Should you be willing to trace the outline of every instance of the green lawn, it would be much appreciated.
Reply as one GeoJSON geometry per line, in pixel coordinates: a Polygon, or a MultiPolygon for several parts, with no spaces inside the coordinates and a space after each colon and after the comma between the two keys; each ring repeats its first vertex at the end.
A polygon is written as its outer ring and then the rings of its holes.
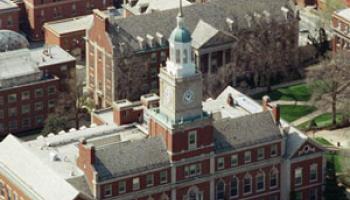
{"type": "Polygon", "coordinates": [[[324,146],[333,146],[333,144],[324,138],[320,137],[316,137],[312,139],[314,140],[318,143],[324,146]]]}
{"type": "MultiPolygon", "coordinates": [[[[328,127],[332,125],[332,117],[331,113],[324,113],[314,118],[315,122],[317,126],[317,128],[323,128],[328,127]]],[[[304,130],[305,130],[309,128],[310,121],[308,121],[298,126],[299,129],[304,130]]],[[[336,117],[337,124],[342,122],[342,118],[343,118],[341,114],[337,114],[337,119],[336,117]]]]}
{"type": "Polygon", "coordinates": [[[254,99],[258,99],[260,100],[264,95],[268,95],[272,101],[279,100],[283,100],[302,101],[306,101],[310,100],[311,94],[311,92],[309,88],[306,84],[298,84],[296,85],[290,86],[274,90],[268,93],[260,93],[253,96],[254,99]]]}
{"type": "Polygon", "coordinates": [[[280,105],[280,107],[281,117],[285,120],[289,122],[291,122],[296,120],[303,116],[304,116],[316,110],[316,108],[312,106],[300,105],[280,105]]]}

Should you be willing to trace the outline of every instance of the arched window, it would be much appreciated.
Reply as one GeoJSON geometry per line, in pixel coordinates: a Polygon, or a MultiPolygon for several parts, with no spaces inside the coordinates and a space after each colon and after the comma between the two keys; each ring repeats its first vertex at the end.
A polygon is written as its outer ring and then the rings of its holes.
{"type": "Polygon", "coordinates": [[[256,176],[256,190],[259,191],[264,191],[265,189],[265,175],[262,171],[260,174],[259,172],[256,176]]]}
{"type": "Polygon", "coordinates": [[[193,187],[192,187],[188,190],[187,194],[184,199],[185,200],[202,200],[202,195],[203,197],[202,193],[204,192],[200,192],[198,188],[195,186],[193,187]]]}
{"type": "Polygon", "coordinates": [[[244,189],[243,187],[244,191],[242,192],[247,193],[251,193],[252,191],[252,178],[250,174],[248,174],[244,176],[243,185],[244,183],[244,189]]]}
{"type": "Polygon", "coordinates": [[[183,52],[183,64],[187,64],[188,60],[188,53],[187,49],[184,49],[183,52]]]}
{"type": "Polygon", "coordinates": [[[270,184],[270,188],[274,188],[277,187],[278,183],[278,170],[274,168],[274,169],[271,170],[270,174],[270,178],[269,182],[270,184]]]}
{"type": "Polygon", "coordinates": [[[175,55],[176,59],[176,63],[178,63],[178,65],[181,61],[181,57],[180,53],[181,55],[180,49],[176,49],[176,57],[175,55]]]}
{"type": "Polygon", "coordinates": [[[219,181],[218,183],[217,181],[216,190],[216,200],[224,200],[225,192],[225,185],[223,181],[219,181]]]}
{"type": "Polygon", "coordinates": [[[232,177],[230,185],[230,196],[232,197],[236,197],[238,194],[238,182],[239,182],[237,177],[232,177]]]}

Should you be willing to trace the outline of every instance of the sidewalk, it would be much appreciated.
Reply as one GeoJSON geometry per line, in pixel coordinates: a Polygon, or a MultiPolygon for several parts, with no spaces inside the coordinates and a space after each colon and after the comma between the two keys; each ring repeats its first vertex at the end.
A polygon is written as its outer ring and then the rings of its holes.
{"type": "Polygon", "coordinates": [[[350,127],[348,127],[346,128],[334,130],[322,130],[315,133],[315,136],[319,136],[324,138],[330,142],[334,145],[337,146],[338,141],[341,145],[340,147],[343,148],[350,148],[350,127]]]}
{"type": "Polygon", "coordinates": [[[324,111],[318,110],[316,110],[316,111],[302,117],[292,122],[291,121],[291,125],[296,126],[300,125],[306,122],[311,120],[316,117],[322,114],[323,112],[324,114],[324,111]]]}

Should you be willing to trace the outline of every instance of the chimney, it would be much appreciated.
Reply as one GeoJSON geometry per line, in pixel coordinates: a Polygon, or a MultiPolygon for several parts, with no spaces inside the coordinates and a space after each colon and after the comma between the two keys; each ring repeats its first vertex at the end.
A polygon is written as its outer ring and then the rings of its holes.
{"type": "Polygon", "coordinates": [[[230,18],[226,18],[226,22],[228,26],[230,31],[233,31],[234,20],[233,20],[230,18]]]}
{"type": "Polygon", "coordinates": [[[280,124],[280,106],[278,105],[276,105],[272,107],[272,112],[274,119],[276,123],[276,124],[280,124]]]}
{"type": "Polygon", "coordinates": [[[262,103],[263,111],[268,111],[270,106],[269,104],[270,102],[270,97],[266,95],[262,97],[262,103]]]}
{"type": "Polygon", "coordinates": [[[234,98],[233,100],[232,94],[228,94],[227,100],[227,104],[232,107],[234,106],[234,98]]]}
{"type": "MultiPolygon", "coordinates": [[[[95,163],[95,149],[93,145],[91,144],[87,144],[86,140],[84,139],[80,139],[79,146],[79,157],[78,159],[81,163],[82,164],[86,166],[88,164],[92,165],[93,164],[95,163]]],[[[83,167],[84,169],[84,166],[83,167]]]]}

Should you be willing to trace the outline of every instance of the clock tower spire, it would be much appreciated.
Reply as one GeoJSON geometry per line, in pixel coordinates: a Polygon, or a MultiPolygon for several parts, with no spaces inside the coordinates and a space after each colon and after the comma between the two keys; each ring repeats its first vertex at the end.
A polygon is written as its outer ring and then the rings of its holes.
{"type": "Polygon", "coordinates": [[[202,107],[202,78],[201,73],[197,71],[192,54],[192,48],[191,43],[192,41],[191,34],[186,27],[184,21],[185,23],[181,0],[180,0],[179,12],[176,18],[177,23],[169,38],[169,57],[166,63],[166,67],[162,68],[159,75],[160,79],[160,112],[167,117],[167,119],[176,124],[178,123],[182,123],[187,120],[192,120],[196,118],[200,118],[203,114],[202,107]]]}

